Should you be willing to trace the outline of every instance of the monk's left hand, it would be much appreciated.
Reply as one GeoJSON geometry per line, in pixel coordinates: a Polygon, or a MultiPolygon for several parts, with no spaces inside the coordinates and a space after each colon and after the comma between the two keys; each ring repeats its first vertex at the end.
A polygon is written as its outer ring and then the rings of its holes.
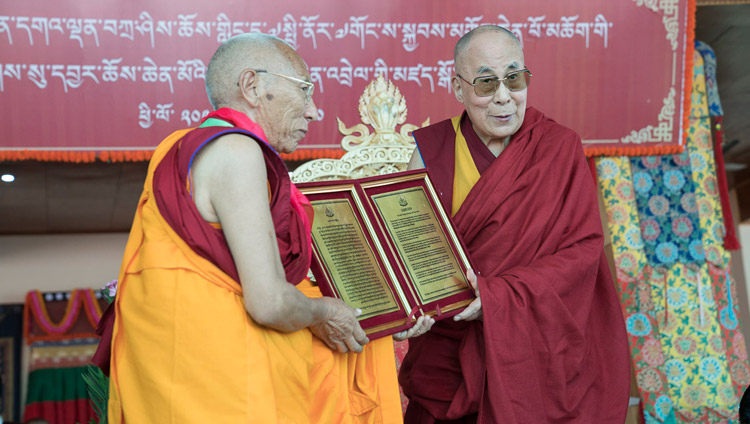
{"type": "Polygon", "coordinates": [[[411,338],[420,336],[424,334],[430,330],[435,321],[433,318],[428,315],[423,315],[418,318],[414,326],[413,326],[407,330],[394,334],[393,335],[393,339],[397,341],[402,341],[411,338]]]}
{"type": "Polygon", "coordinates": [[[467,272],[467,278],[475,292],[476,299],[469,304],[465,310],[453,317],[455,321],[463,321],[482,320],[483,316],[482,311],[482,307],[479,289],[478,287],[476,274],[470,268],[467,272]]]}

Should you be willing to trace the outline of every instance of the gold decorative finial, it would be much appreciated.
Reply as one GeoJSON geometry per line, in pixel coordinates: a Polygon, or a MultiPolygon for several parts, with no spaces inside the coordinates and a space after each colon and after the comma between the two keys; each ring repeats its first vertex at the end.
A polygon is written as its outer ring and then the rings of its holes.
{"type": "MultiPolygon", "coordinates": [[[[347,153],[340,159],[317,159],[303,163],[291,174],[292,182],[350,179],[392,173],[406,170],[409,160],[416,145],[409,133],[419,127],[405,123],[407,114],[406,100],[394,84],[380,75],[368,85],[360,97],[358,109],[362,123],[357,124],[349,128],[337,117],[339,132],[344,136],[341,143],[342,147],[347,153]],[[397,133],[396,126],[403,124],[397,133]]],[[[429,118],[424,121],[423,126],[429,125],[429,118]]]]}
{"type": "MultiPolygon", "coordinates": [[[[419,127],[412,124],[404,124],[397,134],[396,126],[405,122],[407,114],[406,101],[398,89],[392,82],[388,81],[381,74],[368,85],[360,97],[358,109],[362,123],[349,128],[337,117],[339,131],[344,137],[341,144],[343,149],[347,151],[370,145],[415,145],[409,133],[419,127]],[[369,125],[374,129],[374,133],[370,133],[369,125]]],[[[430,125],[428,117],[421,126],[430,125]]]]}

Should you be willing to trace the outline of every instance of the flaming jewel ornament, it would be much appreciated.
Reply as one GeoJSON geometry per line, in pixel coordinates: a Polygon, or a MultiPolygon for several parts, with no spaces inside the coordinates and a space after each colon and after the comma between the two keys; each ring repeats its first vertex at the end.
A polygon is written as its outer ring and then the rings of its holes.
{"type": "MultiPolygon", "coordinates": [[[[409,133],[419,127],[412,124],[405,124],[407,113],[406,101],[396,86],[390,81],[380,75],[367,86],[360,97],[358,110],[362,122],[348,128],[337,116],[338,130],[344,136],[340,145],[347,153],[340,159],[318,159],[304,163],[293,172],[292,177],[293,182],[299,182],[350,179],[405,171],[416,143],[409,133]],[[397,133],[396,126],[403,124],[397,133]]],[[[429,117],[421,125],[429,126],[429,117]]]]}

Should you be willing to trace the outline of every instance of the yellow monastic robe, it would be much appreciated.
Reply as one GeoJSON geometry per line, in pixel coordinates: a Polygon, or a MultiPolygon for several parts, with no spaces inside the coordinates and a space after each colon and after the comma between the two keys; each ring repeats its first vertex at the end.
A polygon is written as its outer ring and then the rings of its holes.
{"type": "Polygon", "coordinates": [[[454,179],[451,216],[455,216],[466,198],[473,187],[480,178],[480,174],[472,157],[465,138],[463,135],[460,127],[461,115],[451,118],[452,124],[456,135],[455,140],[455,160],[454,179]]]}
{"type": "MultiPolygon", "coordinates": [[[[170,147],[187,132],[178,130],[156,149],[139,203],[120,272],[112,346],[109,411],[109,423],[296,423],[400,423],[402,419],[392,339],[388,337],[371,341],[360,354],[342,354],[332,351],[306,329],[292,333],[282,333],[257,325],[245,311],[241,286],[212,263],[196,254],[176,234],[159,213],[152,192],[153,172],[170,147]]],[[[307,281],[296,286],[309,297],[321,296],[319,289],[307,281]]]]}

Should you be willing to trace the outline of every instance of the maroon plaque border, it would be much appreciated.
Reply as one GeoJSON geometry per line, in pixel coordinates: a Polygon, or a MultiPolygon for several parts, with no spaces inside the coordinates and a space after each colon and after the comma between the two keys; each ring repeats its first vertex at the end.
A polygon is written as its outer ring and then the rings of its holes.
{"type": "MultiPolygon", "coordinates": [[[[472,266],[465,247],[456,232],[449,215],[444,211],[426,170],[422,169],[353,180],[341,180],[295,184],[311,201],[332,199],[345,199],[349,201],[356,217],[360,222],[367,244],[373,252],[377,262],[399,306],[400,310],[360,320],[360,324],[371,339],[389,335],[410,328],[418,317],[424,314],[432,316],[437,320],[448,318],[460,312],[474,299],[473,291],[467,285],[467,289],[448,297],[422,305],[411,284],[404,262],[396,253],[393,241],[385,228],[385,223],[377,211],[371,197],[378,194],[413,187],[422,187],[447,239],[452,251],[464,273],[472,266]]],[[[330,274],[321,262],[319,249],[313,244],[313,256],[311,270],[322,293],[326,296],[340,298],[337,290],[330,280],[330,274]]]]}
{"type": "MultiPolygon", "coordinates": [[[[386,262],[393,260],[389,252],[385,251],[380,243],[373,238],[373,232],[368,230],[363,214],[367,214],[354,198],[359,195],[356,191],[356,184],[350,180],[346,181],[336,181],[336,184],[321,184],[320,186],[304,184],[297,184],[298,188],[312,201],[335,199],[344,199],[350,201],[355,217],[359,220],[366,241],[374,256],[399,307],[400,310],[372,317],[361,319],[360,324],[370,338],[376,338],[392,334],[408,328],[412,325],[409,319],[410,314],[402,299],[397,295],[393,279],[399,277],[391,272],[386,262]],[[311,188],[319,189],[311,192],[311,188]],[[379,253],[382,250],[384,254],[379,253]]],[[[318,247],[313,242],[313,256],[311,264],[311,270],[323,295],[337,298],[341,298],[339,292],[330,280],[330,274],[323,264],[318,247]]],[[[414,299],[408,299],[407,304],[414,304],[414,299]]]]}
{"type": "MultiPolygon", "coordinates": [[[[391,251],[397,251],[389,231],[385,231],[385,222],[377,211],[371,196],[401,189],[415,187],[423,188],[444,234],[455,257],[465,276],[471,264],[464,245],[457,233],[449,214],[444,210],[426,169],[389,174],[389,178],[375,177],[358,180],[359,186],[368,202],[374,218],[378,225],[379,237],[387,242],[391,251]]],[[[457,314],[465,308],[475,297],[472,290],[467,290],[439,300],[423,304],[417,300],[416,304],[427,314],[437,319],[444,319],[457,314]]],[[[405,272],[406,266],[400,255],[392,255],[393,260],[397,261],[401,268],[404,280],[409,280],[408,273],[405,272]]],[[[418,299],[417,293],[412,293],[411,298],[418,299]]],[[[414,285],[410,280],[405,287],[410,287],[414,285]]],[[[465,283],[469,288],[469,282],[465,279],[465,283]]]]}

